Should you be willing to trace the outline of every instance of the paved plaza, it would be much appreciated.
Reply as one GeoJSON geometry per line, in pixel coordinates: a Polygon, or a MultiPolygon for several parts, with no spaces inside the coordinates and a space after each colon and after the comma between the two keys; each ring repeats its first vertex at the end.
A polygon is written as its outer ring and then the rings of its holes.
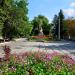
{"type": "Polygon", "coordinates": [[[67,41],[63,41],[49,42],[47,43],[43,42],[29,42],[24,39],[19,40],[15,41],[14,41],[3,43],[0,44],[0,56],[4,55],[3,54],[3,46],[6,45],[10,46],[11,50],[11,53],[17,53],[17,54],[28,51],[40,51],[51,52],[49,53],[56,51],[54,52],[65,53],[75,53],[75,42],[67,41]]]}

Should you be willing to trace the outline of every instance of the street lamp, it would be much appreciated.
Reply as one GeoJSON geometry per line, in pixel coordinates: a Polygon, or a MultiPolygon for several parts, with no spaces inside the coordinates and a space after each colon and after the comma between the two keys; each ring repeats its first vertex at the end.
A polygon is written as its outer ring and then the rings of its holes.
{"type": "Polygon", "coordinates": [[[59,16],[59,21],[58,32],[58,40],[60,40],[60,18],[59,16]]]}

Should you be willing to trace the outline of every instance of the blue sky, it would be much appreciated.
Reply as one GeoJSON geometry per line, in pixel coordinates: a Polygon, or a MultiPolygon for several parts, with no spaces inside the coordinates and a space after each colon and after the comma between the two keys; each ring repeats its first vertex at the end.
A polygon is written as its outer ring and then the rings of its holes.
{"type": "Polygon", "coordinates": [[[29,14],[28,15],[30,20],[32,20],[34,17],[39,15],[40,14],[46,16],[49,20],[50,22],[52,20],[55,14],[58,14],[59,10],[62,9],[64,13],[65,16],[68,17],[73,17],[71,16],[75,17],[75,0],[29,0],[29,6],[28,4],[29,14]]]}

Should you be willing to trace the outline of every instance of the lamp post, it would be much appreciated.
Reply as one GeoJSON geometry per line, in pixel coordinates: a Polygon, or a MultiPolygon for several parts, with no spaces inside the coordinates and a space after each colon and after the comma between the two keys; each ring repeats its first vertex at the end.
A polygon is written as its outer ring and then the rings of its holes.
{"type": "Polygon", "coordinates": [[[59,21],[58,32],[58,40],[60,40],[60,18],[59,16],[59,21]]]}

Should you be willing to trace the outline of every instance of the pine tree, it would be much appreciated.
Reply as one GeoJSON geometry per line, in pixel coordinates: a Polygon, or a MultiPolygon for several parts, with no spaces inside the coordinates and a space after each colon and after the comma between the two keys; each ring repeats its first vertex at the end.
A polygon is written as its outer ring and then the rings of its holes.
{"type": "Polygon", "coordinates": [[[53,21],[53,28],[52,32],[55,39],[56,38],[57,40],[58,36],[58,30],[59,20],[57,15],[55,15],[53,21]]]}
{"type": "Polygon", "coordinates": [[[60,38],[63,39],[64,27],[64,17],[63,12],[60,8],[60,11],[58,15],[58,16],[60,23],[60,38]]]}
{"type": "Polygon", "coordinates": [[[53,34],[56,39],[58,39],[59,27],[60,24],[60,39],[63,39],[63,35],[65,31],[65,30],[64,26],[65,28],[64,19],[63,11],[61,9],[60,12],[59,11],[58,15],[55,15],[53,21],[54,28],[53,29],[53,34]]]}

